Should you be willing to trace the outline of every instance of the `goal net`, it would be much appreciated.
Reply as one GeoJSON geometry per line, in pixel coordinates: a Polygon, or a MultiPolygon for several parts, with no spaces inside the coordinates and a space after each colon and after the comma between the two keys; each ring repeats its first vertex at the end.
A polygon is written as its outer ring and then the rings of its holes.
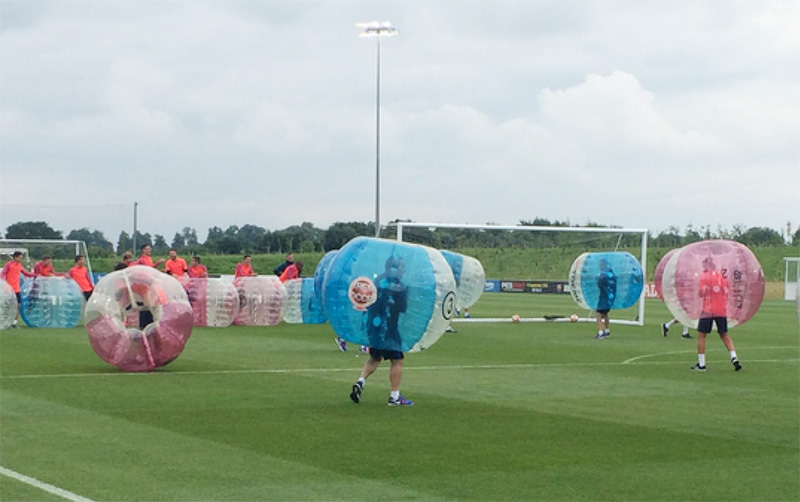
{"type": "MultiPolygon", "coordinates": [[[[464,312],[454,322],[511,322],[513,316],[519,316],[519,322],[571,322],[570,315],[577,314],[580,322],[595,322],[595,311],[580,308],[570,295],[569,274],[571,265],[581,254],[625,251],[637,258],[642,270],[646,272],[647,229],[637,229],[594,227],[534,226],[519,225],[513,226],[433,223],[396,222],[389,224],[388,231],[399,241],[422,244],[439,249],[445,249],[477,258],[483,265],[486,275],[485,292],[465,317],[464,312]]],[[[611,310],[610,321],[615,324],[643,325],[645,316],[645,288],[634,305],[626,309],[611,310]]]]}

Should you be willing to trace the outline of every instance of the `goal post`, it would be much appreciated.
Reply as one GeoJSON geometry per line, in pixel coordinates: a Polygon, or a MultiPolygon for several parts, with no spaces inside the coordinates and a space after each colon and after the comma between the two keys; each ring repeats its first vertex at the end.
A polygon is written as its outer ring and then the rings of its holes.
{"type": "Polygon", "coordinates": [[[89,273],[90,279],[94,282],[90,258],[88,253],[88,249],[84,241],[78,240],[32,239],[0,239],[0,254],[10,256],[16,251],[22,251],[26,256],[30,267],[33,262],[40,260],[42,256],[49,254],[55,254],[54,251],[59,248],[65,248],[66,252],[75,251],[69,254],[73,257],[83,255],[86,260],[86,266],[89,273]]]}
{"type": "MultiPolygon", "coordinates": [[[[589,236],[600,236],[612,238],[618,236],[616,243],[610,242],[610,245],[604,248],[581,247],[580,241],[570,244],[575,250],[575,259],[583,252],[594,252],[615,251],[619,246],[623,236],[629,235],[638,236],[638,256],[632,252],[640,264],[644,274],[647,270],[647,255],[648,229],[595,227],[538,226],[518,225],[496,225],[440,223],[406,222],[397,221],[387,225],[396,228],[396,240],[403,242],[407,237],[404,233],[404,229],[423,228],[433,232],[437,229],[447,229],[485,231],[540,232],[548,233],[557,232],[573,234],[585,234],[589,236]]],[[[644,287],[634,310],[636,314],[633,319],[610,319],[611,323],[643,326],[645,318],[645,297],[646,289],[644,287]]],[[[569,318],[557,316],[546,316],[542,317],[524,317],[522,321],[535,322],[554,321],[569,322],[569,318]]],[[[509,318],[474,318],[470,319],[458,319],[459,321],[492,322],[510,321],[509,318]]],[[[534,281],[548,279],[548,277],[532,277],[524,279],[534,281]]],[[[561,278],[565,283],[570,270],[564,270],[561,278]]],[[[588,315],[581,320],[585,322],[594,321],[593,317],[588,315]]],[[[488,279],[497,279],[502,280],[511,278],[497,277],[488,279]]]]}

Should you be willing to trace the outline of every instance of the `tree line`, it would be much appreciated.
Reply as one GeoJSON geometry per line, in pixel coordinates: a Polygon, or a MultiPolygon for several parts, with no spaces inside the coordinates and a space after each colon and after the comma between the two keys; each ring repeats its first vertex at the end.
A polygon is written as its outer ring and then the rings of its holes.
{"type": "MultiPolygon", "coordinates": [[[[322,252],[338,249],[357,236],[374,236],[374,223],[352,222],[336,222],[326,229],[321,229],[308,222],[273,231],[255,225],[231,226],[224,230],[217,226],[209,228],[207,238],[201,244],[195,229],[187,227],[175,233],[171,240],[162,235],[136,231],[136,247],[150,243],[155,254],[165,254],[171,247],[183,255],[230,255],[295,252],[305,253],[322,252]]],[[[633,234],[595,234],[568,232],[526,232],[503,230],[484,230],[449,228],[426,228],[404,227],[403,240],[428,245],[439,249],[569,247],[599,248],[620,247],[637,247],[641,236],[633,234]],[[613,239],[613,243],[599,241],[613,239]]],[[[779,232],[769,228],[736,226],[732,229],[687,226],[682,232],[677,226],[648,236],[649,245],[655,247],[672,248],[707,239],[730,239],[749,246],[800,246],[800,227],[791,234],[791,226],[787,223],[786,235],[790,236],[788,243],[779,232]]],[[[21,239],[79,240],[85,242],[90,254],[97,257],[121,256],[125,251],[133,251],[134,237],[123,230],[113,244],[102,232],[87,228],[71,230],[66,236],[43,221],[21,221],[6,227],[4,239],[21,239]]],[[[518,225],[531,226],[578,227],[565,222],[537,218],[533,220],[520,220],[518,225]]],[[[396,238],[396,227],[390,226],[381,229],[381,237],[396,238]]],[[[69,253],[68,249],[53,248],[50,252],[55,258],[60,253],[69,253]]],[[[589,223],[583,227],[614,229],[594,223],[589,223]]]]}

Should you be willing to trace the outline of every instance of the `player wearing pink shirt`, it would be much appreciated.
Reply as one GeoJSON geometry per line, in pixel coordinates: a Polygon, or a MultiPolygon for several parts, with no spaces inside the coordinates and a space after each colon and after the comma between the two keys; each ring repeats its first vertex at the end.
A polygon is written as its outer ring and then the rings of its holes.
{"type": "Polygon", "coordinates": [[[88,269],[85,265],[85,258],[82,254],[75,257],[75,265],[66,274],[67,277],[71,277],[78,285],[83,293],[86,300],[88,300],[93,292],[94,286],[89,275],[88,269]]]}
{"type": "Polygon", "coordinates": [[[201,264],[201,259],[197,256],[192,256],[190,264],[188,271],[189,278],[208,278],[208,271],[206,266],[201,264]]]}
{"type": "Polygon", "coordinates": [[[150,244],[146,244],[141,246],[141,254],[136,263],[136,264],[141,265],[152,267],[157,267],[165,261],[164,258],[154,262],[151,256],[152,248],[150,244]]]}

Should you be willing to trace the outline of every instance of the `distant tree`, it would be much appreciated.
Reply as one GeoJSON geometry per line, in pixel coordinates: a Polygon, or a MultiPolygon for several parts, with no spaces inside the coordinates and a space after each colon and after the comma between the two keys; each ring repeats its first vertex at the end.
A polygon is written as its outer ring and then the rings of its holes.
{"type": "Polygon", "coordinates": [[[164,236],[163,235],[155,234],[154,239],[152,246],[154,252],[161,254],[166,254],[169,248],[169,246],[164,236]]]}
{"type": "Polygon", "coordinates": [[[751,227],[740,237],[737,240],[743,244],[750,246],[779,246],[784,245],[784,240],[776,230],[763,227],[751,227]]]}
{"type": "Polygon", "coordinates": [[[186,245],[185,240],[182,234],[176,232],[173,238],[172,242],[171,247],[175,249],[179,252],[183,251],[186,245]]]}
{"type": "Polygon", "coordinates": [[[122,255],[127,251],[132,251],[132,241],[128,233],[122,230],[119,236],[116,251],[118,255],[122,255]]]}
{"type": "Polygon", "coordinates": [[[333,223],[325,233],[323,245],[325,252],[329,251],[339,249],[352,239],[360,235],[353,226],[347,223],[333,223]]]}
{"type": "Polygon", "coordinates": [[[798,228],[794,233],[792,237],[792,245],[796,246],[800,246],[800,228],[798,228]]]}
{"type": "Polygon", "coordinates": [[[136,244],[137,249],[133,250],[135,255],[140,252],[141,247],[147,244],[153,246],[153,241],[151,235],[148,233],[142,233],[137,230],[135,234],[135,238],[136,244]]]}
{"type": "Polygon", "coordinates": [[[701,235],[693,228],[692,224],[688,224],[686,230],[685,235],[683,241],[683,245],[703,240],[701,235]]]}
{"type": "Polygon", "coordinates": [[[18,222],[11,225],[6,229],[6,239],[37,239],[62,240],[62,232],[54,230],[45,221],[29,221],[27,222],[18,222]]]}
{"type": "Polygon", "coordinates": [[[240,244],[240,248],[250,252],[256,251],[260,247],[261,241],[266,232],[265,228],[253,225],[244,225],[243,227],[239,228],[235,235],[240,244]]]}
{"type": "Polygon", "coordinates": [[[82,228],[80,229],[70,231],[66,238],[68,240],[77,240],[84,241],[87,246],[92,246],[113,251],[113,244],[106,239],[103,233],[97,230],[91,230],[87,228],[82,228]]]}
{"type": "Polygon", "coordinates": [[[196,247],[200,245],[197,237],[197,233],[195,229],[188,227],[183,227],[181,234],[184,240],[185,246],[190,247],[196,247]]]}

